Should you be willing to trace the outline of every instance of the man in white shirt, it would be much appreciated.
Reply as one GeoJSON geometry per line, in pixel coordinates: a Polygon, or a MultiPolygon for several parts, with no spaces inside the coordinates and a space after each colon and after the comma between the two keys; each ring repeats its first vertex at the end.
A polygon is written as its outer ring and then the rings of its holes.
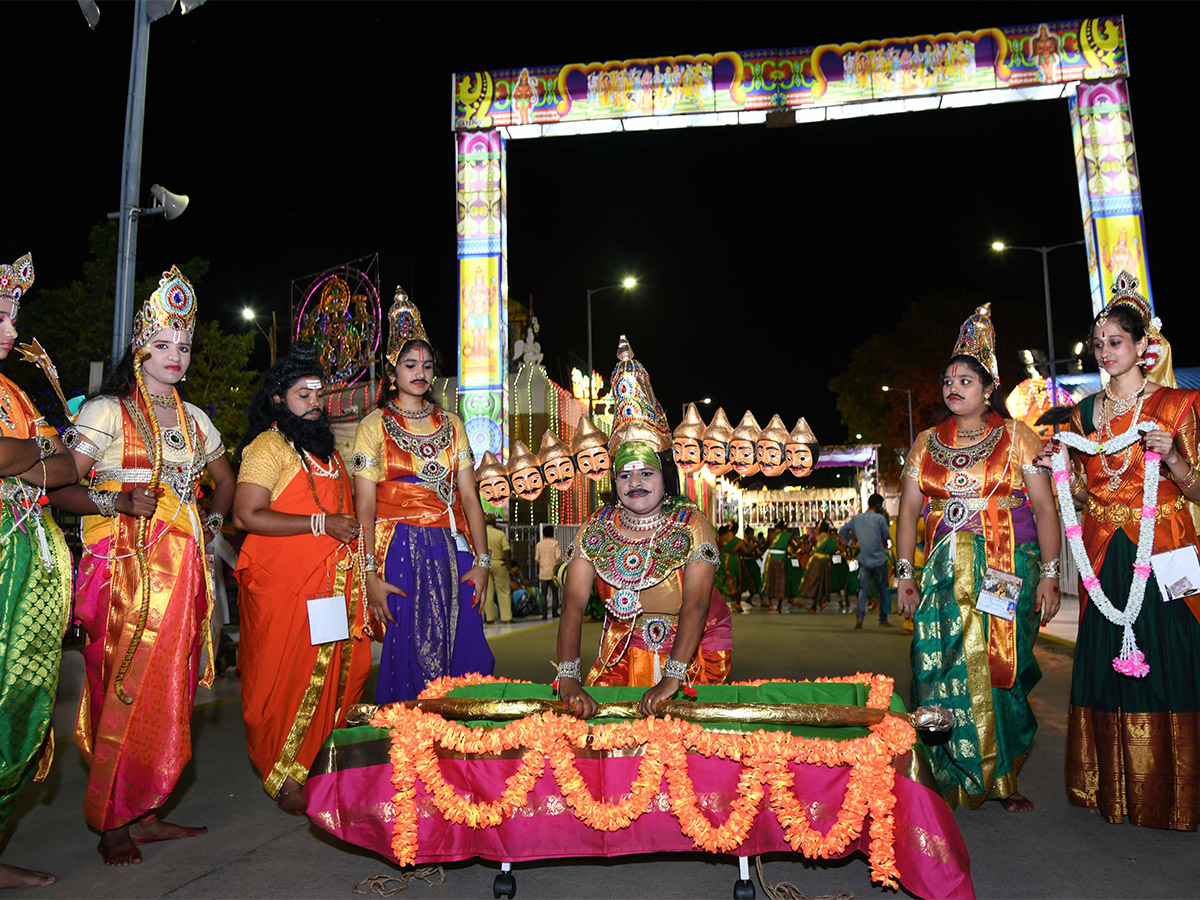
{"type": "Polygon", "coordinates": [[[554,583],[555,570],[562,557],[561,546],[554,536],[554,526],[547,524],[542,529],[543,536],[535,548],[542,605],[542,618],[546,619],[550,610],[549,593],[552,589],[554,593],[553,616],[558,618],[559,612],[560,594],[558,586],[554,583]]]}

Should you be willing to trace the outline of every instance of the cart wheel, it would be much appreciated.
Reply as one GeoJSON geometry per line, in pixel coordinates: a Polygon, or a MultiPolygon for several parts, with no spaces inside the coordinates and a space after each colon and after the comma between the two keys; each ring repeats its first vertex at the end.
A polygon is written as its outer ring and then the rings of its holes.
{"type": "MultiPolygon", "coordinates": [[[[515,877],[509,872],[501,872],[495,878],[493,884],[493,894],[494,898],[506,897],[510,900],[515,897],[516,891],[515,877]]],[[[753,888],[751,885],[751,893],[749,896],[753,897],[753,888]]]]}
{"type": "Polygon", "coordinates": [[[754,900],[756,894],[754,885],[752,881],[745,879],[740,879],[735,881],[734,890],[734,900],[754,900]]]}

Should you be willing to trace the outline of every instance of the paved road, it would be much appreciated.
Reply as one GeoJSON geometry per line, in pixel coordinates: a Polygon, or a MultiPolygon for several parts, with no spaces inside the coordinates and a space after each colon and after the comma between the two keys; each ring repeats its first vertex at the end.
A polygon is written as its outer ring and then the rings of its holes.
{"type": "MultiPolygon", "coordinates": [[[[6,861],[49,869],[61,875],[58,885],[25,893],[40,898],[77,897],[254,897],[273,898],[348,897],[358,880],[397,871],[382,859],[336,842],[314,827],[277,811],[247,761],[236,679],[221,679],[214,697],[202,690],[194,719],[195,760],[187,771],[170,818],[186,824],[208,824],[211,832],[197,839],[145,847],[145,864],[122,870],[106,870],[95,849],[97,837],[85,827],[79,806],[87,772],[70,740],[61,740],[50,780],[23,793],[3,856],[6,861]]],[[[1065,717],[1070,674],[1070,648],[1047,643],[1037,649],[1045,677],[1032,697],[1041,729],[1021,779],[1022,789],[1037,805],[1031,814],[1007,814],[995,803],[955,813],[971,856],[979,897],[1196,897],[1200,880],[1199,835],[1111,825],[1066,803],[1063,788],[1065,717]]],[[[891,674],[906,693],[908,638],[897,628],[852,630],[853,618],[828,611],[822,615],[769,616],[759,613],[734,618],[735,678],[806,677],[870,670],[891,674]]],[[[737,868],[731,860],[698,854],[555,862],[517,867],[519,898],[729,898],[737,868]]],[[[870,884],[864,856],[833,863],[811,863],[780,854],[765,860],[768,881],[790,880],[810,897],[847,891],[861,897],[888,893],[870,884]]],[[[492,639],[500,675],[546,678],[555,635],[553,624],[508,632],[492,639]]],[[[402,896],[406,898],[489,897],[496,864],[478,861],[447,866],[444,885],[413,884],[402,896]]],[[[68,731],[75,697],[63,697],[56,732],[68,731]]],[[[586,626],[584,646],[595,646],[598,627],[586,626]]],[[[77,677],[80,657],[70,654],[65,665],[77,677]]]]}

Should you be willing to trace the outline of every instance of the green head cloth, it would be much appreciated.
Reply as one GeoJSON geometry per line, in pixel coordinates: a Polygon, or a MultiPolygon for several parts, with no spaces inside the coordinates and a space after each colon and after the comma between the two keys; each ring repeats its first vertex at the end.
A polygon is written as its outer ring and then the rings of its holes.
{"type": "Polygon", "coordinates": [[[654,447],[647,443],[639,441],[626,441],[618,447],[613,462],[613,475],[621,472],[630,462],[639,461],[647,466],[652,467],[661,471],[661,462],[654,447]]]}

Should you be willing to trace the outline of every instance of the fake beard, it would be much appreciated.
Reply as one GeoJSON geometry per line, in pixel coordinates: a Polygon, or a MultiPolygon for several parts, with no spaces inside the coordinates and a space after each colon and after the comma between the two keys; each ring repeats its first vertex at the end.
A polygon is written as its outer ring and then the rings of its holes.
{"type": "Polygon", "coordinates": [[[285,405],[280,404],[277,408],[277,416],[276,425],[282,434],[300,451],[307,451],[324,462],[328,462],[334,451],[335,441],[327,414],[323,409],[315,420],[294,415],[285,405]]]}

